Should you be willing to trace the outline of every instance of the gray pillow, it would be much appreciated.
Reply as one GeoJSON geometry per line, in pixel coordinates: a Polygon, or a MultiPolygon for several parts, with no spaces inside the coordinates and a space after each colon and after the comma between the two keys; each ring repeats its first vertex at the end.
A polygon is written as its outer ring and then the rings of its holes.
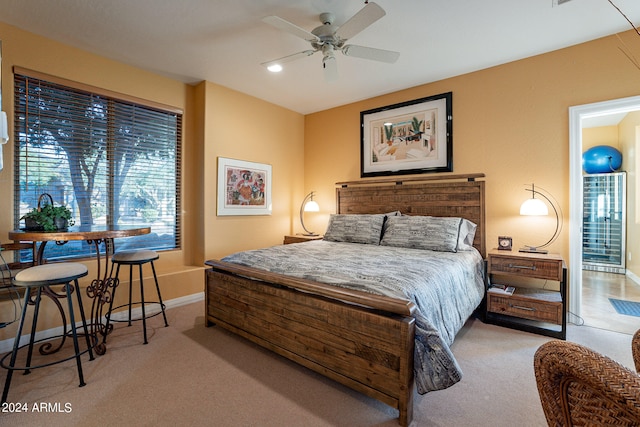
{"type": "Polygon", "coordinates": [[[385,232],[380,243],[381,245],[449,252],[457,252],[458,246],[459,231],[462,219],[455,217],[408,216],[392,216],[387,218],[385,226],[385,232]]]}
{"type": "Polygon", "coordinates": [[[385,214],[375,214],[371,215],[363,214],[331,214],[328,227],[324,235],[323,239],[329,241],[368,244],[373,244],[378,245],[380,241],[385,214]]]}

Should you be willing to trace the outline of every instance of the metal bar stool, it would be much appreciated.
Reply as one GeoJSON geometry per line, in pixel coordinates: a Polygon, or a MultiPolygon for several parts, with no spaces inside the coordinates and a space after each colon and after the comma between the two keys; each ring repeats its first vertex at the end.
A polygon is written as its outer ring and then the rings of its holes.
{"type": "Polygon", "coordinates": [[[115,277],[119,283],[118,277],[121,265],[129,265],[129,303],[113,307],[117,285],[114,289],[109,309],[106,315],[106,331],[110,330],[110,322],[128,322],[128,326],[131,326],[131,322],[142,320],[143,324],[144,344],[148,343],[147,336],[146,319],[156,316],[161,313],[164,319],[165,327],[169,326],[167,320],[165,310],[165,304],[163,303],[154,264],[154,260],[158,260],[159,256],[156,251],[144,249],[145,250],[125,251],[117,252],[112,256],[111,277],[115,277]],[[160,301],[145,301],[144,296],[143,271],[142,265],[150,263],[153,273],[158,299],[160,301]],[[140,294],[141,301],[135,302],[132,301],[132,291],[133,265],[139,266],[140,294]],[[128,318],[124,320],[113,318],[113,311],[123,307],[128,307],[128,318]],[[145,306],[152,304],[158,304],[161,310],[156,313],[146,315],[145,306]],[[139,305],[141,306],[142,314],[140,318],[132,319],[132,305],[139,305]],[[115,276],[113,276],[113,267],[117,265],[115,276]]]}
{"type": "MultiPolygon", "coordinates": [[[[80,263],[58,263],[35,266],[22,270],[16,274],[12,281],[14,286],[26,289],[18,328],[12,352],[5,355],[0,361],[0,366],[8,370],[2,397],[2,403],[6,402],[14,370],[23,370],[25,375],[33,369],[49,366],[75,358],[77,367],[80,388],[85,385],[80,356],[89,351],[90,360],[94,359],[92,348],[98,339],[91,340],[85,316],[78,282],[78,278],[86,276],[88,272],[87,267],[80,263]],[[64,325],[65,333],[54,337],[35,340],[37,323],[43,289],[47,295],[56,298],[64,296],[53,293],[49,287],[55,285],[64,285],[68,307],[75,353],[71,356],[46,363],[31,366],[34,344],[62,337],[63,341],[66,337],[66,325],[64,325]],[[87,349],[81,351],[79,347],[72,294],[76,294],[78,306],[86,340],[87,349]],[[20,346],[20,341],[28,305],[34,305],[34,310],[29,342],[30,343],[20,346]],[[16,366],[17,352],[27,346],[27,358],[24,366],[16,366]],[[31,300],[31,293],[36,290],[35,300],[31,300]],[[10,356],[9,366],[5,364],[5,359],[10,356]]],[[[43,350],[45,344],[40,350],[40,354],[51,354],[43,350]]]]}

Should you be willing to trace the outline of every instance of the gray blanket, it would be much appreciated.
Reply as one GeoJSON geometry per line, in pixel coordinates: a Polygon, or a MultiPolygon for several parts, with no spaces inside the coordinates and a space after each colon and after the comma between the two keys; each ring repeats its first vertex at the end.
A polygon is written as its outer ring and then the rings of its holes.
{"type": "Polygon", "coordinates": [[[449,387],[461,379],[462,372],[450,349],[455,336],[482,300],[484,292],[483,260],[478,251],[463,251],[455,253],[350,243],[340,243],[321,240],[241,252],[225,257],[224,261],[333,285],[412,301],[418,307],[415,312],[416,326],[414,368],[417,389],[420,394],[449,387]]]}

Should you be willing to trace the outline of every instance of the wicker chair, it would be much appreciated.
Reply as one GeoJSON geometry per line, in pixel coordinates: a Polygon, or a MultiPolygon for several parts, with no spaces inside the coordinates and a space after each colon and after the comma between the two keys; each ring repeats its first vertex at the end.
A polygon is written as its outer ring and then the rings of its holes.
{"type": "Polygon", "coordinates": [[[640,330],[637,330],[632,339],[632,353],[635,365],[636,371],[636,372],[640,373],[640,330]]]}
{"type": "Polygon", "coordinates": [[[575,343],[554,340],[543,344],[536,352],[534,358],[534,368],[537,385],[541,402],[549,426],[597,425],[613,425],[640,426],[640,376],[609,358],[575,343]]]}

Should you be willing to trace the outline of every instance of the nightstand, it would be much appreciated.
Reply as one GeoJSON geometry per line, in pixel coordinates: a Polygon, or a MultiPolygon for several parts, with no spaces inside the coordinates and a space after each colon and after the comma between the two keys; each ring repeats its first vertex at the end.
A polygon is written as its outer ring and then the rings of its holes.
{"type": "Polygon", "coordinates": [[[566,284],[567,270],[563,258],[556,254],[540,254],[493,250],[488,253],[487,268],[486,307],[485,316],[486,322],[498,325],[540,334],[560,339],[566,339],[566,284]],[[492,284],[500,284],[515,287],[512,295],[489,291],[492,284]]]}
{"type": "Polygon", "coordinates": [[[322,236],[309,236],[300,234],[298,235],[288,235],[284,236],[284,239],[283,244],[301,243],[310,241],[315,240],[320,240],[324,237],[322,236]]]}

